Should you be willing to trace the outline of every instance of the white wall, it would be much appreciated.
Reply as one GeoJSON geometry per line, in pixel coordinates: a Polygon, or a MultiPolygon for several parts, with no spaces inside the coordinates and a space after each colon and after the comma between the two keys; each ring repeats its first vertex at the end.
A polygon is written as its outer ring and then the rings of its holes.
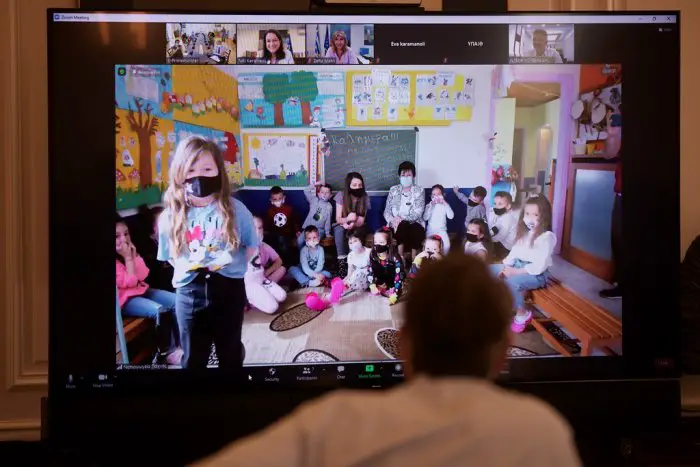
{"type": "MultiPolygon", "coordinates": [[[[495,132],[497,133],[494,143],[494,152],[493,165],[511,164],[513,157],[513,144],[515,123],[516,99],[512,98],[502,98],[496,100],[495,109],[495,132]]],[[[516,170],[521,170],[517,167],[516,170]]]]}
{"type": "Polygon", "coordinates": [[[304,53],[306,49],[306,25],[272,24],[259,25],[247,24],[237,25],[237,57],[242,57],[246,55],[246,52],[260,52],[263,50],[262,45],[259,39],[259,32],[270,29],[283,30],[288,30],[292,43],[293,50],[295,54],[304,53]]]}
{"type": "MultiPolygon", "coordinates": [[[[419,126],[417,164],[417,182],[424,187],[439,183],[448,186],[474,187],[478,185],[489,186],[491,169],[488,159],[487,135],[491,125],[490,107],[491,103],[491,76],[492,66],[371,66],[358,65],[354,70],[386,69],[391,70],[438,70],[451,71],[473,77],[475,81],[475,101],[471,122],[454,122],[448,127],[419,126]]],[[[274,71],[292,71],[302,69],[312,69],[316,71],[347,71],[347,67],[337,66],[315,66],[311,67],[293,66],[276,66],[274,71]]],[[[270,70],[268,66],[235,66],[233,73],[246,73],[270,70]]],[[[265,131],[299,133],[299,128],[280,129],[276,128],[265,131]]]]}

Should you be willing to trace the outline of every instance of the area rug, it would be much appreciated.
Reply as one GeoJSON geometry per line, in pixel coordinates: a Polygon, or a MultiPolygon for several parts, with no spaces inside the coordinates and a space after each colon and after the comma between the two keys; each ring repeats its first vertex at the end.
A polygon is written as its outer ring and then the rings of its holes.
{"type": "Polygon", "coordinates": [[[316,349],[308,349],[302,351],[294,357],[293,362],[296,363],[319,363],[336,362],[340,360],[337,357],[325,351],[316,349]]]}
{"type": "Polygon", "coordinates": [[[509,358],[528,357],[537,356],[538,354],[534,352],[524,348],[516,346],[510,346],[507,351],[507,355],[509,358]]]}
{"type": "Polygon", "coordinates": [[[324,312],[313,311],[304,302],[283,312],[272,321],[269,326],[270,330],[276,332],[282,332],[297,328],[311,321],[324,312]]]}
{"type": "Polygon", "coordinates": [[[400,359],[399,334],[399,330],[392,328],[383,328],[375,331],[375,342],[380,351],[386,356],[391,359],[400,359]]]}

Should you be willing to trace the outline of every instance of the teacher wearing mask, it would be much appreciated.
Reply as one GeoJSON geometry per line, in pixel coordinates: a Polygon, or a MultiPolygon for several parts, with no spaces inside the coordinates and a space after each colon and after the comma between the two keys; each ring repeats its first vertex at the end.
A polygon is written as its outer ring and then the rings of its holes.
{"type": "Polygon", "coordinates": [[[423,188],[414,184],[416,173],[415,165],[407,160],[399,164],[398,173],[401,183],[390,188],[384,213],[384,219],[394,231],[400,257],[404,258],[405,250],[409,249],[411,253],[410,262],[414,260],[417,253],[421,247],[426,235],[423,218],[425,203],[425,194],[423,188]]]}
{"type": "Polygon", "coordinates": [[[335,31],[332,36],[332,41],[330,46],[326,52],[326,58],[335,58],[337,66],[338,65],[358,64],[357,58],[354,52],[349,47],[347,38],[345,32],[341,30],[335,31]]]}
{"type": "Polygon", "coordinates": [[[283,39],[280,33],[276,30],[270,29],[265,32],[264,39],[264,47],[263,56],[267,64],[295,64],[294,59],[290,51],[285,48],[283,39]]]}

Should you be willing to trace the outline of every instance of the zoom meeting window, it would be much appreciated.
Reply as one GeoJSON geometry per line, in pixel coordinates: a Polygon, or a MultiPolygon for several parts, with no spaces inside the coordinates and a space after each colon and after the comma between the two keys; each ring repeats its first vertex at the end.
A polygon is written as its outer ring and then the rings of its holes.
{"type": "MultiPolygon", "coordinates": [[[[115,154],[115,205],[103,209],[116,211],[114,277],[117,295],[116,367],[166,369],[319,363],[378,362],[401,359],[399,330],[413,278],[423,265],[456,250],[481,257],[509,286],[514,298],[511,358],[528,358],[622,354],[622,306],[618,260],[621,192],[619,148],[623,139],[623,63],[591,61],[592,51],[581,52],[578,35],[592,26],[559,23],[474,25],[326,24],[320,22],[303,24],[181,23],[148,24],[161,29],[150,59],[111,63],[111,77],[99,83],[110,104],[95,111],[95,118],[115,118],[109,143],[115,154]],[[455,34],[465,38],[464,44],[450,45],[455,34]]],[[[112,342],[113,330],[105,329],[104,340],[112,342]]]]}

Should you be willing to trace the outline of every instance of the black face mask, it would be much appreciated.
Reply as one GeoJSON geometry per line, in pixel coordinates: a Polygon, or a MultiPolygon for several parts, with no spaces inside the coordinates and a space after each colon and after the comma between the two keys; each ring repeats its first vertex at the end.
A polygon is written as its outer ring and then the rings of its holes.
{"type": "Polygon", "coordinates": [[[475,243],[479,241],[478,236],[474,234],[468,233],[466,235],[466,240],[469,242],[475,243]]]}
{"type": "Polygon", "coordinates": [[[365,195],[365,191],[364,188],[360,188],[358,189],[349,189],[349,191],[350,195],[358,198],[362,197],[365,195]]]}
{"type": "Polygon", "coordinates": [[[494,213],[499,216],[503,215],[506,211],[506,208],[493,208],[494,213]]]}
{"type": "Polygon", "coordinates": [[[374,248],[377,253],[386,253],[388,250],[388,245],[375,245],[374,248]]]}
{"type": "Polygon", "coordinates": [[[468,206],[473,207],[477,206],[479,203],[472,201],[474,200],[469,199],[468,202],[468,206]]]}
{"type": "Polygon", "coordinates": [[[184,181],[185,183],[190,185],[190,189],[188,189],[188,193],[196,197],[203,198],[221,190],[221,178],[218,174],[216,176],[210,177],[199,176],[190,178],[184,181]]]}

